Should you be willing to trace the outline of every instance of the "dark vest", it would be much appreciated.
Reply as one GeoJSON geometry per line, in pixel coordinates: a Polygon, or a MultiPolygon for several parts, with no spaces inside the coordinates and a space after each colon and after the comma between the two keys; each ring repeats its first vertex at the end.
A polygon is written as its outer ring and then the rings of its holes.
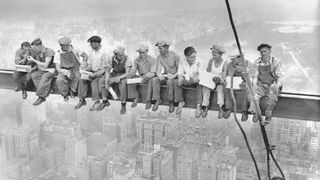
{"type": "MultiPolygon", "coordinates": [[[[259,73],[258,75],[258,79],[261,83],[270,85],[276,81],[276,79],[273,72],[272,73],[271,64],[267,66],[259,66],[258,69],[259,73]]],[[[272,59],[272,64],[273,62],[273,57],[272,59]]]]}
{"type": "Polygon", "coordinates": [[[125,68],[126,68],[125,65],[128,59],[128,56],[125,55],[125,59],[121,61],[117,61],[116,58],[116,56],[113,56],[112,59],[112,63],[113,73],[112,71],[113,76],[118,76],[126,73],[125,68]]]}
{"type": "Polygon", "coordinates": [[[76,56],[73,51],[71,51],[64,53],[60,53],[60,60],[61,62],[60,67],[64,69],[79,69],[80,64],[77,59],[76,56]]]}

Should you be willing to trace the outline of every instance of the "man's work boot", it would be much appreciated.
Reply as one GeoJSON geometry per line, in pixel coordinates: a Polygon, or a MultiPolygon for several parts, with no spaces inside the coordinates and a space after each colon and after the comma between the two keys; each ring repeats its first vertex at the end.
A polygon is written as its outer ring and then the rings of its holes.
{"type": "Polygon", "coordinates": [[[152,111],[157,111],[160,104],[161,103],[160,99],[158,100],[156,100],[156,101],[152,108],[152,111]]]}
{"type": "Polygon", "coordinates": [[[137,105],[139,101],[139,98],[135,98],[132,104],[131,105],[132,108],[135,108],[137,105]]]}
{"type": "Polygon", "coordinates": [[[175,107],[173,101],[170,101],[169,106],[169,113],[173,113],[175,111],[175,107]]]}
{"type": "Polygon", "coordinates": [[[248,113],[245,111],[242,112],[241,121],[243,122],[247,121],[248,117],[248,113]]]}
{"type": "Polygon", "coordinates": [[[22,90],[22,99],[26,99],[27,98],[27,94],[26,90],[22,90]]]}
{"type": "Polygon", "coordinates": [[[198,118],[200,117],[202,113],[202,109],[201,104],[197,104],[195,117],[198,118]]]}
{"type": "Polygon", "coordinates": [[[179,102],[179,104],[177,108],[175,113],[178,114],[180,114],[182,111],[182,109],[185,104],[185,102],[183,101],[181,102],[179,102]]]}
{"type": "Polygon", "coordinates": [[[89,110],[90,111],[94,111],[98,108],[96,107],[99,107],[100,103],[99,99],[98,102],[97,100],[89,110]]]}
{"type": "Polygon", "coordinates": [[[63,96],[64,101],[67,102],[69,100],[69,96],[68,95],[64,95],[66,96],[63,96]]]}
{"type": "Polygon", "coordinates": [[[45,98],[41,97],[39,97],[33,104],[34,106],[38,106],[39,105],[46,100],[45,98]]]}
{"type": "Polygon", "coordinates": [[[231,113],[231,109],[226,110],[223,114],[223,116],[226,120],[227,119],[230,117],[231,113]]]}
{"type": "Polygon", "coordinates": [[[103,100],[101,104],[96,108],[97,111],[101,111],[102,110],[106,107],[110,105],[110,104],[108,100],[103,100]]]}
{"type": "Polygon", "coordinates": [[[224,112],[222,108],[222,107],[219,108],[218,119],[222,119],[224,114],[224,112]]]}
{"type": "Polygon", "coordinates": [[[265,124],[269,124],[271,122],[272,112],[271,108],[267,106],[266,110],[265,111],[265,124]]]}
{"type": "Polygon", "coordinates": [[[255,113],[253,116],[252,121],[253,122],[255,123],[259,121],[258,118],[258,114],[255,113]]]}
{"type": "Polygon", "coordinates": [[[74,107],[74,109],[78,109],[87,104],[85,99],[80,99],[78,104],[74,107]]]}
{"type": "Polygon", "coordinates": [[[202,112],[202,117],[205,118],[207,117],[208,111],[208,106],[205,106],[202,112]]]}
{"type": "Polygon", "coordinates": [[[126,103],[125,102],[121,102],[121,107],[120,114],[125,114],[126,112],[126,103]]]}
{"type": "Polygon", "coordinates": [[[151,101],[147,101],[146,106],[145,104],[145,109],[150,109],[151,107],[151,101]]]}

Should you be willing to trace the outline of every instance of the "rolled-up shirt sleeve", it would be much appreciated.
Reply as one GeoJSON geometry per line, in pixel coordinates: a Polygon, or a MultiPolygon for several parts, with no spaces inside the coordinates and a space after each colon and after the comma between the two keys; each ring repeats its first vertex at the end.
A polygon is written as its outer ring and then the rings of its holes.
{"type": "Polygon", "coordinates": [[[108,68],[106,67],[111,67],[109,63],[108,63],[110,58],[109,57],[107,54],[108,53],[103,53],[101,57],[101,62],[100,66],[101,64],[101,69],[108,68]]]}

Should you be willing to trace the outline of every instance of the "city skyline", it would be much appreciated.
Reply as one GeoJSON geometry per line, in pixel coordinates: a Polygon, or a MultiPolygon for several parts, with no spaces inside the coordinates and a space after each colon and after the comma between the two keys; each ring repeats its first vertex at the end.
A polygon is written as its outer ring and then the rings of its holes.
{"type": "MultiPolygon", "coordinates": [[[[26,101],[21,100],[19,95],[11,90],[1,90],[0,94],[8,94],[0,106],[10,107],[1,122],[1,164],[4,168],[0,177],[32,177],[36,179],[68,179],[72,178],[79,179],[120,179],[125,178],[140,179],[151,179],[156,177],[175,180],[196,179],[241,179],[252,180],[256,179],[254,167],[241,134],[232,118],[225,120],[216,119],[217,112],[211,111],[206,119],[197,119],[193,117],[193,111],[183,111],[181,115],[168,114],[165,107],[161,106],[158,112],[144,110],[143,105],[139,105],[134,109],[129,108],[127,115],[114,114],[110,112],[118,112],[118,101],[111,101],[111,106],[102,112],[90,113],[86,107],[76,112],[72,107],[77,102],[72,99],[68,102],[63,102],[59,95],[51,95],[43,106],[42,112],[23,113],[20,120],[10,114],[18,112],[31,112],[39,107],[30,107],[31,99],[35,96],[32,92],[26,101]],[[29,121],[31,116],[34,121],[29,121]]],[[[272,123],[266,127],[270,143],[277,146],[274,153],[288,180],[296,180],[302,177],[309,178],[319,178],[320,156],[320,144],[318,140],[320,135],[320,124],[316,122],[277,118],[273,118],[272,123]]],[[[266,177],[266,163],[264,147],[259,126],[249,121],[242,124],[247,134],[252,149],[256,158],[262,177],[266,177]]],[[[272,175],[278,174],[275,166],[271,164],[272,175]]]]}

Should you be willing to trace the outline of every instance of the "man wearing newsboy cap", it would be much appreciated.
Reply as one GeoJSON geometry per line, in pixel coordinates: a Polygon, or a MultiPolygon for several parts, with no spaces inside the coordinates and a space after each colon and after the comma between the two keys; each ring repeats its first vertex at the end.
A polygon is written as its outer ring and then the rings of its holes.
{"type": "MultiPolygon", "coordinates": [[[[217,103],[219,106],[219,110],[218,117],[220,120],[223,116],[224,111],[223,111],[222,107],[224,104],[224,97],[225,75],[227,67],[227,62],[222,57],[222,56],[225,52],[225,51],[222,46],[214,45],[209,49],[211,49],[212,57],[209,61],[207,68],[207,72],[211,73],[213,76],[213,80],[216,85],[216,88],[212,91],[217,92],[217,103]]],[[[207,115],[210,97],[211,89],[207,87],[203,86],[202,91],[203,95],[202,104],[203,107],[202,116],[204,119],[207,115]]]]}
{"type": "Polygon", "coordinates": [[[181,102],[181,100],[176,96],[174,96],[174,86],[178,87],[178,68],[180,59],[179,55],[174,52],[169,50],[170,43],[166,41],[162,40],[157,42],[156,45],[158,47],[160,54],[157,58],[158,65],[157,66],[157,77],[153,77],[153,100],[157,100],[153,106],[152,111],[156,111],[161,102],[160,93],[160,85],[162,84],[167,86],[168,93],[169,107],[169,113],[171,113],[175,111],[174,101],[175,102],[181,102]]]}
{"type": "MultiPolygon", "coordinates": [[[[254,63],[254,75],[253,84],[255,88],[255,94],[256,92],[255,98],[259,101],[261,97],[265,96],[266,98],[265,123],[267,123],[271,120],[272,112],[278,100],[278,96],[282,87],[283,73],[281,67],[282,66],[280,60],[272,56],[271,57],[271,52],[272,46],[268,44],[263,43],[258,46],[257,49],[260,53],[261,56],[254,63]]],[[[251,108],[254,112],[253,120],[254,122],[258,121],[258,116],[255,112],[255,108],[251,108]]]]}
{"type": "Polygon", "coordinates": [[[80,78],[80,74],[79,70],[80,68],[81,62],[87,62],[88,56],[85,52],[75,48],[71,45],[72,41],[67,37],[61,37],[58,41],[58,42],[60,46],[60,50],[58,50],[57,55],[54,61],[56,65],[56,68],[58,72],[57,82],[58,88],[65,101],[68,101],[69,97],[69,95],[73,98],[75,93],[77,92],[78,85],[80,78]],[[82,56],[83,60],[81,61],[80,59],[82,56]]]}
{"type": "Polygon", "coordinates": [[[127,98],[130,98],[137,97],[138,92],[136,90],[135,84],[127,86],[127,77],[129,76],[131,67],[132,66],[132,62],[129,57],[125,54],[125,47],[121,46],[117,46],[114,50],[113,52],[114,54],[111,59],[108,60],[105,76],[103,76],[102,84],[99,86],[105,86],[105,88],[104,88],[107,92],[108,94],[110,87],[119,89],[120,93],[121,106],[120,113],[121,114],[125,114],[126,112],[126,104],[127,98]]]}
{"type": "MultiPolygon", "coordinates": [[[[136,51],[139,53],[139,56],[134,59],[130,74],[131,77],[134,77],[137,72],[142,79],[142,83],[147,85],[147,89],[146,104],[145,109],[147,109],[151,108],[152,92],[152,78],[155,77],[157,65],[157,63],[156,59],[148,54],[149,48],[146,44],[140,44],[136,51]]],[[[135,107],[137,102],[140,98],[138,93],[136,93],[137,97],[135,97],[135,101],[133,102],[132,107],[135,107]]]]}

